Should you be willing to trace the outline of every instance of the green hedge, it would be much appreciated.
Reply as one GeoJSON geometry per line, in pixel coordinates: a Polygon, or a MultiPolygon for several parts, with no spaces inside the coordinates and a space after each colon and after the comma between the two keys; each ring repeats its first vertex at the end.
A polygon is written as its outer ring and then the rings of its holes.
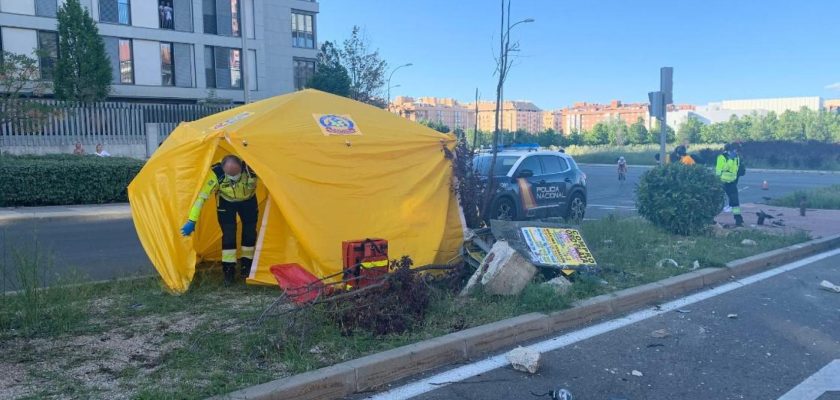
{"type": "Polygon", "coordinates": [[[684,235],[692,235],[702,233],[722,207],[724,192],[719,179],[707,168],[700,166],[687,166],[680,164],[669,164],[664,167],[653,168],[643,174],[636,189],[637,196],[636,203],[639,214],[653,224],[675,234],[684,235]]]}
{"type": "Polygon", "coordinates": [[[0,160],[0,207],[87,204],[97,204],[127,201],[127,186],[144,165],[140,160],[125,158],[102,158],[94,156],[57,155],[45,156],[17,156],[1,155],[0,160]]]}

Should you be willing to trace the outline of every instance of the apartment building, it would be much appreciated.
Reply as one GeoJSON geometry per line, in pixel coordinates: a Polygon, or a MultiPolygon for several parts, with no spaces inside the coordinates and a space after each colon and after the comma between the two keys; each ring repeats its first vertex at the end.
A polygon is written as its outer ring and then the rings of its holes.
{"type": "MultiPolygon", "coordinates": [[[[80,0],[96,22],[111,61],[113,74],[112,97],[116,99],[150,99],[183,102],[190,102],[206,98],[211,91],[218,97],[240,102],[244,100],[244,85],[247,80],[251,100],[257,100],[300,89],[314,72],[317,52],[317,16],[320,4],[311,0],[80,0]],[[243,33],[246,45],[243,51],[243,33]]],[[[39,61],[42,79],[51,79],[56,58],[62,56],[58,45],[56,12],[65,0],[0,0],[0,43],[3,51],[31,55],[41,49],[39,61]]]]}
{"type": "Polygon", "coordinates": [[[552,111],[543,111],[543,122],[542,126],[544,130],[551,129],[558,133],[563,133],[563,125],[562,110],[554,110],[552,111]]]}
{"type": "Polygon", "coordinates": [[[447,126],[451,129],[473,129],[475,126],[475,113],[474,109],[461,104],[454,99],[448,98],[422,97],[415,99],[411,97],[399,96],[388,106],[390,111],[413,121],[419,122],[424,121],[436,122],[447,126]]]}
{"type": "Polygon", "coordinates": [[[607,122],[613,120],[622,120],[628,125],[636,123],[640,118],[649,129],[651,125],[651,120],[648,113],[648,104],[644,103],[633,103],[625,104],[618,100],[614,100],[609,104],[598,104],[582,102],[574,103],[573,107],[568,107],[562,110],[563,127],[562,131],[567,134],[574,132],[583,132],[591,130],[598,122],[607,122]]]}
{"type": "MultiPolygon", "coordinates": [[[[501,116],[500,129],[513,132],[522,130],[531,133],[538,133],[543,131],[543,124],[544,120],[543,111],[533,103],[528,101],[504,101],[501,116]]],[[[480,101],[478,104],[478,125],[480,131],[491,132],[495,129],[495,113],[496,103],[489,101],[480,101]]],[[[472,103],[467,106],[474,109],[475,103],[472,103]]]]}

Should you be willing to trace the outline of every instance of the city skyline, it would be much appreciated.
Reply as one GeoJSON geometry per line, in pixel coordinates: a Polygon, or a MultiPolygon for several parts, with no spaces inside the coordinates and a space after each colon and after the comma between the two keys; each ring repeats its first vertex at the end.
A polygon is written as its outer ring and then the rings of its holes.
{"type": "MultiPolygon", "coordinates": [[[[819,96],[825,98],[840,98],[840,50],[831,42],[834,16],[840,13],[840,3],[825,1],[794,4],[778,0],[734,3],[717,0],[673,3],[654,1],[644,3],[611,1],[595,6],[587,2],[513,1],[513,21],[534,17],[536,22],[517,26],[512,36],[522,47],[505,88],[505,99],[531,101],[547,109],[558,109],[578,101],[606,103],[617,98],[629,102],[646,102],[648,91],[657,90],[659,66],[674,66],[675,102],[701,104],[726,99],[819,96]],[[657,24],[669,35],[653,42],[650,27],[657,24]],[[761,19],[755,17],[760,9],[761,19]]],[[[464,102],[472,101],[477,87],[483,100],[494,99],[493,53],[498,46],[498,3],[471,1],[453,3],[431,0],[419,7],[414,3],[322,0],[319,42],[346,39],[353,25],[359,25],[391,66],[414,63],[394,75],[392,95],[452,97],[464,102]]]]}

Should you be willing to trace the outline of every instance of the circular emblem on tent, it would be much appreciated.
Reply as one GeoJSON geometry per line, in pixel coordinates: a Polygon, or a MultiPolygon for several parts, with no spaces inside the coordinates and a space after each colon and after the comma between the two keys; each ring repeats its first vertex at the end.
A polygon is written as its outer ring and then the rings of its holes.
{"type": "Polygon", "coordinates": [[[316,116],[316,119],[322,131],[326,135],[357,135],[361,134],[352,118],[346,115],[325,114],[316,116]]]}

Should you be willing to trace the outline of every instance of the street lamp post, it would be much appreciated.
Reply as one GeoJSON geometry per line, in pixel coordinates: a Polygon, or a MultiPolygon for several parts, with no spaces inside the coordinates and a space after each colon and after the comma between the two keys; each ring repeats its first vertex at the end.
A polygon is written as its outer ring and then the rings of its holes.
{"type": "MultiPolygon", "coordinates": [[[[400,68],[413,66],[413,63],[406,63],[408,64],[404,64],[397,67],[391,72],[387,81],[387,87],[388,85],[387,94],[387,101],[390,105],[391,100],[390,93],[390,89],[393,87],[390,85],[391,79],[395,72],[400,69],[400,68]]],[[[398,84],[397,86],[393,86],[395,87],[399,86],[398,84]]]]}

